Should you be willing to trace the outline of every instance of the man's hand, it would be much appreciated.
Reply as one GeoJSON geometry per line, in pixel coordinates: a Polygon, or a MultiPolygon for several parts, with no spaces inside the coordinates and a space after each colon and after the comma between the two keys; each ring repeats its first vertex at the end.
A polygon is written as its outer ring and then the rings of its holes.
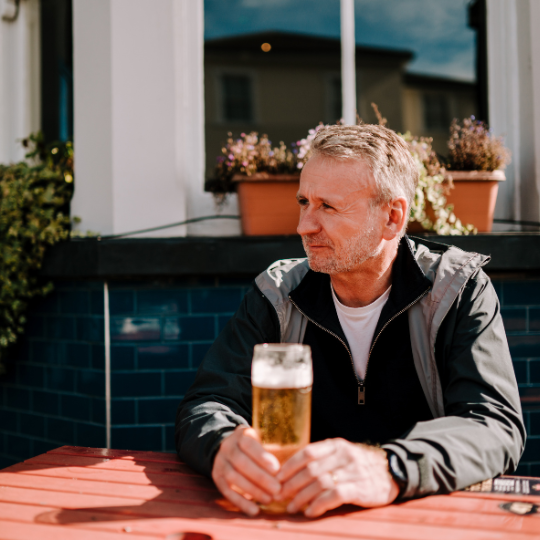
{"type": "Polygon", "coordinates": [[[212,477],[220,492],[231,502],[247,514],[253,516],[259,512],[259,508],[252,500],[265,504],[270,503],[281,488],[281,484],[276,480],[275,476],[279,470],[280,464],[276,457],[265,451],[259,441],[255,430],[244,426],[238,426],[233,433],[223,440],[215,458],[212,473],[212,477]]]}
{"type": "Polygon", "coordinates": [[[281,493],[275,498],[279,500],[293,499],[287,507],[288,512],[294,513],[306,507],[304,514],[309,517],[318,517],[327,511],[348,503],[366,507],[384,506],[394,501],[400,492],[388,469],[388,464],[385,452],[378,448],[351,443],[343,439],[330,439],[309,445],[289,459],[282,467],[276,478],[283,484],[281,493]]]}

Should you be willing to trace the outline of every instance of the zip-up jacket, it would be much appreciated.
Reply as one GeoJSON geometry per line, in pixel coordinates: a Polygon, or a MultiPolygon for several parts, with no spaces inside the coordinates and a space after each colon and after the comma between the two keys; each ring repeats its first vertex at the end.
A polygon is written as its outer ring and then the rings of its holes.
{"type": "Polygon", "coordinates": [[[304,343],[311,345],[314,371],[311,442],[339,436],[355,442],[374,442],[397,455],[406,473],[407,483],[401,494],[403,498],[453,491],[515,469],[523,450],[525,435],[518,392],[496,292],[482,268],[490,258],[442,244],[404,237],[393,266],[391,294],[383,309],[373,337],[364,381],[359,379],[332,300],[329,275],[311,272],[306,259],[279,260],[257,277],[238,310],[208,352],[191,387],[178,409],[175,434],[178,456],[200,473],[210,476],[214,457],[222,440],[240,424],[251,425],[251,361],[254,344],[267,342],[304,343]]]}

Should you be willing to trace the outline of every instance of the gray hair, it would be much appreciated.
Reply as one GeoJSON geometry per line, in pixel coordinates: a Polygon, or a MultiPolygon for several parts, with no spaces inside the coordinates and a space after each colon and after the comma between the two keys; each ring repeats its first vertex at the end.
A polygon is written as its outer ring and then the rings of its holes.
{"type": "Polygon", "coordinates": [[[403,195],[407,201],[409,213],[413,201],[419,177],[419,169],[409,150],[406,141],[395,132],[383,126],[366,124],[356,125],[336,125],[321,126],[312,142],[311,148],[313,157],[320,156],[338,159],[355,159],[364,160],[370,168],[376,184],[376,197],[372,202],[372,206],[379,206],[403,195]]]}

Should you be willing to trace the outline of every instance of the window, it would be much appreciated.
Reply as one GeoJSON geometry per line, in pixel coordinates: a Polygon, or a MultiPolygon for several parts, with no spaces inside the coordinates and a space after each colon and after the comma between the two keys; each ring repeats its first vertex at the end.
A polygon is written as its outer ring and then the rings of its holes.
{"type": "Polygon", "coordinates": [[[253,95],[252,80],[248,75],[228,74],[222,74],[221,79],[222,103],[222,117],[224,121],[237,122],[253,122],[254,117],[253,112],[253,95]]]}
{"type": "Polygon", "coordinates": [[[423,96],[423,102],[424,124],[426,130],[441,131],[447,132],[451,121],[450,113],[449,100],[447,95],[440,93],[436,94],[432,93],[425,93],[423,96]]]}
{"type": "Polygon", "coordinates": [[[328,102],[327,109],[328,107],[327,122],[330,123],[334,123],[342,117],[342,92],[341,75],[333,75],[329,77],[327,88],[328,94],[328,102]]]}

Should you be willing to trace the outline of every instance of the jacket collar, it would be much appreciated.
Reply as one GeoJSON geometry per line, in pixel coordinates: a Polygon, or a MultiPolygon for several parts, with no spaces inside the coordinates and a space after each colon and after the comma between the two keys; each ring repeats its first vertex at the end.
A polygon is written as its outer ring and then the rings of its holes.
{"type": "MultiPolygon", "coordinates": [[[[387,322],[409,306],[426,293],[432,285],[417,263],[406,235],[400,242],[397,255],[392,267],[392,288],[389,298],[382,311],[375,333],[376,336],[387,322]]],[[[334,333],[347,342],[338,319],[331,293],[329,274],[319,273],[309,270],[303,280],[290,294],[290,298],[305,315],[317,324],[334,333]]]]}

